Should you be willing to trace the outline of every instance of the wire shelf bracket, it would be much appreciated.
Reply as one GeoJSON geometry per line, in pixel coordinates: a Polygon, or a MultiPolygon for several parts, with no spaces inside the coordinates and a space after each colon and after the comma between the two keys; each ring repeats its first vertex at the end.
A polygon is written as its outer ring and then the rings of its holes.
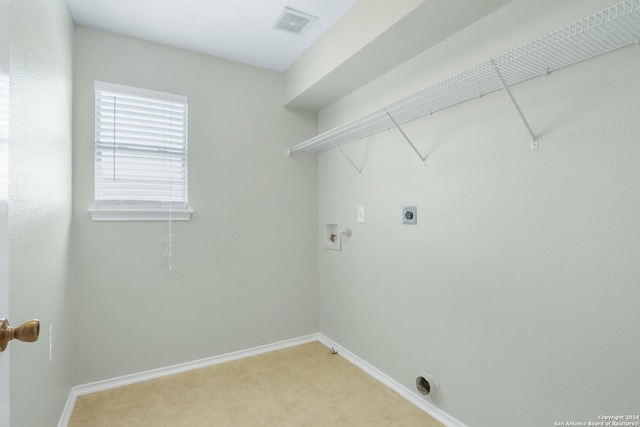
{"type": "MultiPolygon", "coordinates": [[[[640,0],[624,0],[610,7],[478,65],[405,97],[382,108],[338,126],[317,136],[290,147],[287,153],[292,154],[298,151],[318,153],[397,127],[424,163],[428,157],[422,155],[400,127],[406,123],[501,90],[506,91],[531,137],[531,149],[537,149],[538,137],[532,130],[520,107],[513,96],[510,88],[518,84],[632,45],[637,46],[640,39],[640,0]]],[[[363,171],[349,159],[358,172],[363,171]]]]}
{"type": "Polygon", "coordinates": [[[338,149],[340,152],[345,158],[354,168],[359,174],[361,174],[363,169],[363,166],[359,168],[352,160],[344,151],[340,146],[335,144],[335,143],[331,137],[329,137],[330,142],[332,143],[334,147],[338,149]]]}
{"type": "Polygon", "coordinates": [[[504,89],[508,95],[511,101],[519,115],[528,132],[531,137],[531,149],[535,151],[538,147],[538,140],[531,128],[522,111],[514,97],[501,72],[499,66],[496,65],[494,61],[491,62],[495,67],[496,73],[504,89]]]}
{"type": "Polygon", "coordinates": [[[385,108],[385,111],[389,118],[393,123],[394,125],[399,131],[409,144],[414,151],[422,161],[422,167],[426,169],[426,161],[428,156],[423,156],[413,143],[393,117],[385,108]]]}

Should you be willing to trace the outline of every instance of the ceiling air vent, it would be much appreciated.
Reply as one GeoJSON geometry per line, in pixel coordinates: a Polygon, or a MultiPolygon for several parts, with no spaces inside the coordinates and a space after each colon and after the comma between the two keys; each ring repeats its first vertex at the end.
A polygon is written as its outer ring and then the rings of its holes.
{"type": "Polygon", "coordinates": [[[314,16],[286,7],[285,7],[284,11],[274,24],[273,28],[281,30],[300,35],[304,33],[318,18],[314,16]]]}

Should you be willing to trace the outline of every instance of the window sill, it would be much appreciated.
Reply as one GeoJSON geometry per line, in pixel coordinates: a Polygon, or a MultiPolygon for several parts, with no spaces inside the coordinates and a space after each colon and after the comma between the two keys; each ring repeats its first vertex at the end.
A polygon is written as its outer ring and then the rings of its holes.
{"type": "Polygon", "coordinates": [[[189,221],[193,212],[192,210],[169,211],[170,210],[136,210],[98,209],[89,209],[89,213],[93,221],[167,221],[171,219],[173,221],[189,221]]]}

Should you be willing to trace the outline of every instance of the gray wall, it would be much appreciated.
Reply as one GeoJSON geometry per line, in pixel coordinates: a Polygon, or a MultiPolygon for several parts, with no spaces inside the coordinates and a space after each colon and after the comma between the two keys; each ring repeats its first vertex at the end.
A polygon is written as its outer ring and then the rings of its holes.
{"type": "Polygon", "coordinates": [[[39,341],[33,344],[11,343],[11,426],[56,426],[71,387],[71,331],[68,300],[69,282],[67,274],[68,240],[71,205],[72,42],[73,25],[64,0],[21,0],[10,3],[10,93],[9,258],[11,321],[15,325],[32,318],[41,320],[41,333],[39,341]]]}
{"type": "Polygon", "coordinates": [[[194,360],[313,333],[318,331],[317,267],[317,160],[312,156],[287,157],[285,148],[316,133],[316,115],[291,112],[282,107],[283,74],[82,27],[76,27],[74,78],[74,201],[72,226],[76,360],[76,383],[80,384],[194,360]],[[195,212],[190,222],[174,223],[173,270],[168,272],[162,239],[167,233],[167,222],[92,222],[87,212],[94,202],[94,79],[189,96],[189,201],[195,212]]]}
{"type": "MultiPolygon", "coordinates": [[[[596,421],[599,414],[637,413],[640,390],[640,330],[638,326],[640,230],[640,159],[638,105],[640,86],[638,47],[632,47],[516,87],[512,90],[535,131],[540,134],[539,150],[529,150],[529,137],[505,93],[497,93],[408,124],[403,129],[429,158],[426,170],[396,129],[344,147],[357,163],[364,161],[364,173],[358,174],[336,149],[319,155],[320,221],[338,221],[353,228],[353,235],[343,241],[343,251],[320,250],[320,331],[411,389],[418,373],[428,369],[440,380],[441,388],[435,404],[472,427],[547,426],[556,421],[596,421]],[[401,206],[418,205],[418,226],[402,226],[401,206]],[[357,205],[366,207],[366,224],[356,224],[357,205]]],[[[485,19],[320,112],[319,131],[333,127],[608,6],[610,1],[517,0],[485,19]]]]}

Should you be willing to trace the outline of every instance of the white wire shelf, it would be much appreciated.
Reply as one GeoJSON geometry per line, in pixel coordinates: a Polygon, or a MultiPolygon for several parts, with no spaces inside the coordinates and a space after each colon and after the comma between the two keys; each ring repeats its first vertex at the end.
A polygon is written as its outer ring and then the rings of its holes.
{"type": "MultiPolygon", "coordinates": [[[[640,0],[625,0],[611,7],[483,63],[372,112],[289,148],[289,154],[299,151],[320,152],[340,146],[397,126],[402,131],[399,125],[505,88],[511,97],[508,87],[624,47],[640,43],[640,0]]],[[[512,96],[511,98],[533,139],[531,148],[536,148],[534,135],[512,96]]],[[[425,158],[413,147],[424,162],[425,158]]]]}

